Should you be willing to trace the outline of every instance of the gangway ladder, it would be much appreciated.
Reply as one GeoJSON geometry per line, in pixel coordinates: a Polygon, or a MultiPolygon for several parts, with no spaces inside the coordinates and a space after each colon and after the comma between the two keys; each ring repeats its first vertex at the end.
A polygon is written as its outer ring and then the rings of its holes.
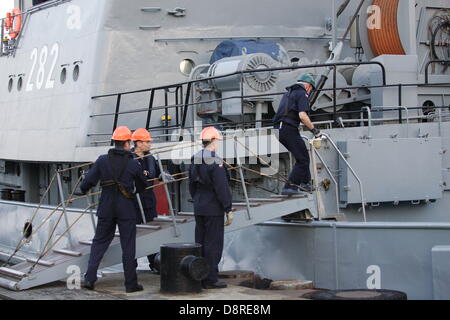
{"type": "MultiPolygon", "coordinates": [[[[89,258],[92,241],[84,240],[69,248],[50,250],[39,262],[31,273],[27,272],[37,259],[30,259],[13,266],[5,268],[0,268],[0,286],[12,290],[24,290],[68,278],[68,267],[75,265],[80,268],[81,273],[86,272],[89,258]]],[[[236,203],[237,211],[235,211],[232,225],[225,228],[225,232],[231,232],[304,210],[311,210],[313,196],[305,194],[291,197],[283,196],[275,196],[269,199],[250,199],[245,203],[236,203]],[[247,205],[252,207],[252,220],[248,219],[247,205]]],[[[195,232],[195,220],[191,213],[186,214],[180,212],[177,218],[171,217],[160,217],[144,225],[137,225],[136,244],[136,257],[143,257],[159,251],[161,245],[172,242],[180,243],[193,241],[195,232]],[[174,235],[173,228],[175,218],[179,231],[178,235],[174,235]]],[[[122,252],[119,237],[114,237],[100,265],[101,269],[122,263],[122,252]]]]}

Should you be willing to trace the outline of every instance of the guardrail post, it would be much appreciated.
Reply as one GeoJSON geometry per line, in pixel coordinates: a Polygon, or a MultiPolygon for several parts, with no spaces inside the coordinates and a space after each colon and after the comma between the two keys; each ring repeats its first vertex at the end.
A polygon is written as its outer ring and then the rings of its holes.
{"type": "Polygon", "coordinates": [[[189,82],[187,88],[183,113],[183,115],[181,129],[184,129],[186,125],[187,115],[189,104],[190,97],[192,85],[192,82],[189,82]]]}
{"type": "Polygon", "coordinates": [[[164,174],[164,168],[163,168],[161,159],[159,153],[157,156],[157,160],[159,165],[160,171],[162,174],[162,178],[164,185],[166,195],[169,207],[169,210],[171,214],[175,235],[175,237],[179,237],[179,234],[176,222],[175,213],[173,207],[171,198],[168,187],[166,178],[164,174]]]}
{"type": "MultiPolygon", "coordinates": [[[[114,121],[113,126],[113,131],[112,129],[113,133],[117,127],[119,114],[121,101],[121,94],[120,94],[117,96],[116,107],[114,121]]],[[[113,141],[111,141],[111,146],[113,145],[113,141]]]]}
{"type": "Polygon", "coordinates": [[[371,133],[372,119],[371,111],[369,107],[367,105],[366,107],[362,107],[361,110],[367,110],[368,116],[368,139],[372,138],[371,137],[371,133]]]}
{"type": "Polygon", "coordinates": [[[242,169],[242,165],[239,156],[237,146],[238,139],[237,136],[234,136],[234,147],[235,155],[239,171],[240,178],[246,203],[248,220],[251,220],[250,206],[249,199],[247,192],[247,187],[246,189],[245,181],[242,169]]]}
{"type": "Polygon", "coordinates": [[[312,167],[312,171],[314,180],[314,185],[316,196],[316,200],[318,219],[321,220],[321,219],[324,215],[325,208],[324,207],[321,195],[319,189],[318,176],[317,167],[317,163],[315,155],[315,148],[314,146],[309,139],[308,140],[310,147],[310,155],[312,167]]]}
{"type": "Polygon", "coordinates": [[[138,204],[139,208],[143,221],[144,224],[148,223],[147,222],[146,220],[144,211],[140,195],[138,192],[136,195],[136,197],[138,204]]]}
{"type": "MultiPolygon", "coordinates": [[[[96,224],[94,214],[91,208],[89,211],[89,213],[91,218],[91,222],[93,227],[94,233],[95,235],[96,229],[96,224]]],[[[91,207],[92,203],[89,197],[86,198],[88,206],[91,207]]]]}
{"type": "Polygon", "coordinates": [[[66,226],[68,229],[68,234],[69,242],[72,246],[73,245],[73,241],[71,233],[69,227],[70,229],[70,226],[67,214],[66,207],[66,203],[63,191],[61,179],[61,176],[58,170],[57,173],[57,178],[58,188],[62,205],[63,213],[66,225],[66,226]]]}
{"type": "Polygon", "coordinates": [[[152,88],[150,98],[148,111],[146,123],[146,127],[144,127],[148,130],[150,127],[151,118],[152,114],[153,105],[155,93],[155,90],[153,89],[152,88]]]}

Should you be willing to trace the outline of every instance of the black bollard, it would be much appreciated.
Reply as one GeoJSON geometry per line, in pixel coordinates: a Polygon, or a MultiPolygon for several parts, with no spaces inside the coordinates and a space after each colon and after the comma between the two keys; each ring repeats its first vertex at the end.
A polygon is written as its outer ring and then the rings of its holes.
{"type": "Polygon", "coordinates": [[[11,193],[12,197],[12,201],[21,202],[25,202],[25,195],[26,191],[20,190],[13,190],[11,193]]]}
{"type": "Polygon", "coordinates": [[[209,267],[205,259],[201,255],[202,246],[200,244],[190,243],[179,243],[177,244],[168,244],[161,246],[160,264],[161,280],[161,292],[166,293],[198,293],[202,291],[201,280],[204,280],[207,276],[209,272],[209,267]]]}
{"type": "Polygon", "coordinates": [[[4,200],[8,200],[8,201],[12,200],[12,196],[11,191],[12,193],[13,189],[2,189],[1,192],[1,199],[4,200]]]}

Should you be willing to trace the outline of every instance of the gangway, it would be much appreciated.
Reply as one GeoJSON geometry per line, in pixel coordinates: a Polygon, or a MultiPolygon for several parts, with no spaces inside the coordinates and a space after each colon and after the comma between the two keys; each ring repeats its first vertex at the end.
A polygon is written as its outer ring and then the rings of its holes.
{"type": "MultiPolygon", "coordinates": [[[[53,250],[41,258],[30,274],[30,270],[38,259],[29,259],[13,266],[0,268],[0,286],[10,290],[19,291],[28,289],[65,279],[70,275],[71,266],[78,266],[81,274],[86,273],[92,241],[87,239],[72,247],[57,250],[53,250]]],[[[306,194],[292,197],[276,196],[266,199],[250,199],[250,220],[247,216],[247,203],[234,203],[236,209],[232,225],[225,228],[225,232],[231,232],[307,209],[312,209],[315,205],[313,195],[306,194]]],[[[171,218],[161,217],[144,225],[138,225],[136,240],[136,257],[143,257],[159,251],[160,245],[176,242],[181,243],[194,241],[195,220],[192,213],[180,213],[176,216],[177,224],[177,236],[173,227],[173,222],[171,218]]],[[[101,263],[100,268],[105,268],[122,263],[122,251],[117,233],[101,263]]]]}

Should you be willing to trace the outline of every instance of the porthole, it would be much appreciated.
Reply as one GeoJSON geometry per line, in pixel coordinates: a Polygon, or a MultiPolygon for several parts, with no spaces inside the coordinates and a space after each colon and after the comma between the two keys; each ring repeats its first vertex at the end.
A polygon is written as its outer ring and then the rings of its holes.
{"type": "Polygon", "coordinates": [[[79,78],[80,69],[79,65],[77,65],[74,67],[73,74],[73,80],[76,82],[79,78]]]}
{"type": "Polygon", "coordinates": [[[61,71],[60,80],[61,84],[64,84],[66,82],[67,76],[67,69],[65,68],[64,67],[61,71]]]}
{"type": "Polygon", "coordinates": [[[11,92],[13,88],[13,83],[14,85],[13,80],[13,78],[10,78],[8,84],[8,91],[11,92]]]}
{"type": "Polygon", "coordinates": [[[433,122],[433,119],[428,117],[429,116],[431,116],[436,113],[436,110],[434,102],[430,100],[428,100],[423,103],[422,110],[424,116],[428,116],[426,118],[422,119],[422,122],[433,122]]]}
{"type": "Polygon", "coordinates": [[[436,111],[434,102],[429,100],[428,100],[423,103],[423,105],[422,110],[424,115],[429,115],[430,113],[434,113],[436,111]]]}
{"type": "Polygon", "coordinates": [[[290,59],[292,65],[298,65],[298,64],[300,60],[300,58],[296,57],[294,57],[290,59]]]}
{"type": "Polygon", "coordinates": [[[188,76],[192,71],[194,69],[195,65],[194,61],[193,61],[189,59],[184,59],[180,64],[180,72],[188,76]]]}
{"type": "Polygon", "coordinates": [[[19,77],[17,85],[17,90],[20,91],[22,90],[23,84],[23,78],[21,77],[19,77]]]}

